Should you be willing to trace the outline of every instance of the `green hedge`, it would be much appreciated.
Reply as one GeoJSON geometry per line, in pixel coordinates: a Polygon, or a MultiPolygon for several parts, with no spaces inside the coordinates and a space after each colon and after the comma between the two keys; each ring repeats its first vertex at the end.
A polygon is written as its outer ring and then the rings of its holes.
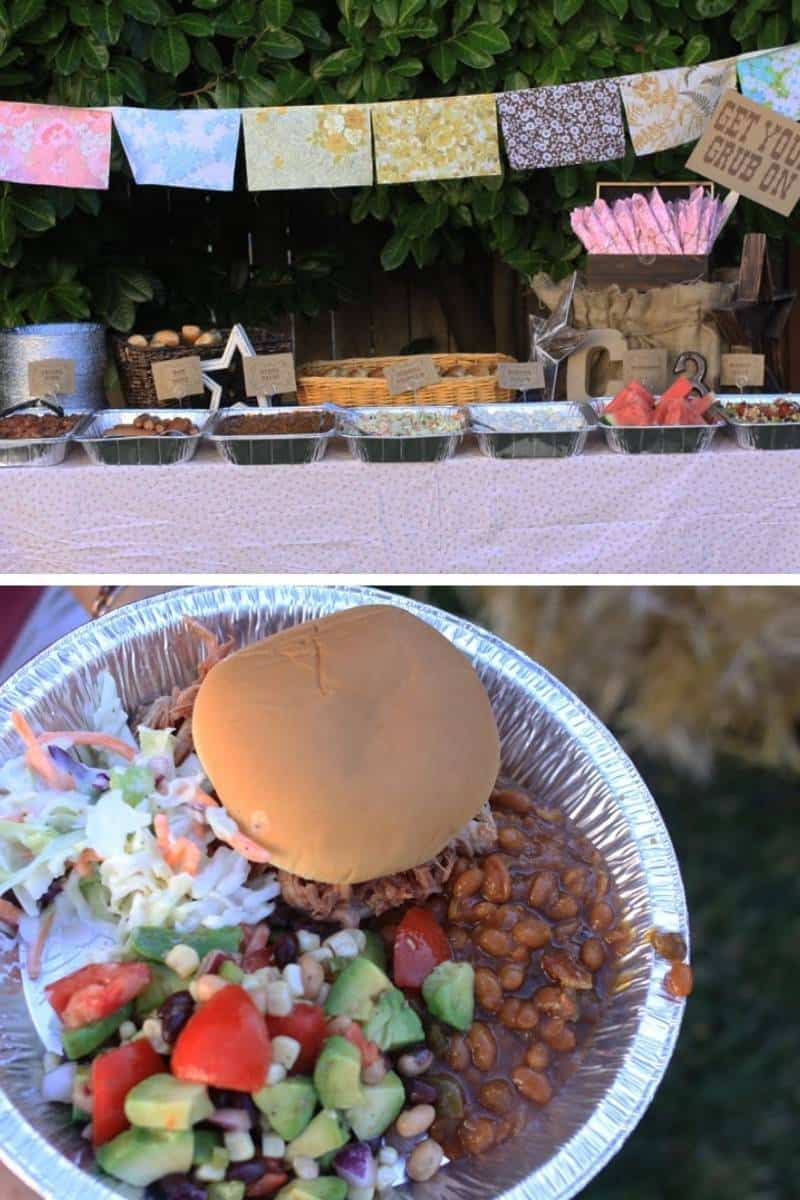
{"type": "MultiPolygon", "coordinates": [[[[370,101],[510,89],[690,64],[800,38],[800,0],[346,0],[193,0],[0,0],[0,97],[81,105],[221,106],[370,101]]],[[[274,229],[287,197],[216,198],[200,210],[196,197],[171,193],[171,237],[159,240],[158,202],[130,185],[127,165],[117,145],[109,194],[0,184],[0,323],[98,315],[120,330],[132,327],[139,305],[221,310],[227,295],[240,293],[240,308],[271,316],[290,310],[310,313],[358,290],[341,249],[309,243],[289,267],[275,262],[253,267],[232,248],[229,262],[199,262],[199,246],[225,225],[231,248],[236,228],[274,229]],[[196,237],[191,256],[175,232],[189,223],[196,237]]],[[[476,252],[498,256],[525,276],[543,267],[565,274],[580,254],[566,217],[573,205],[592,198],[596,176],[677,178],[687,154],[683,151],[620,163],[472,180],[308,194],[293,210],[313,225],[316,212],[345,224],[361,225],[362,244],[390,271],[406,263],[422,268],[441,260],[457,263],[476,252]]],[[[744,204],[737,225],[782,235],[786,222],[744,204]]]]}

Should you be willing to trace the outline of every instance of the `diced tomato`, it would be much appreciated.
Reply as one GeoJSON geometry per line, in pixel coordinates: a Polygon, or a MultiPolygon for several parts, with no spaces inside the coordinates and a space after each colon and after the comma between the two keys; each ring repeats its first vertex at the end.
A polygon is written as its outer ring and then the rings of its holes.
{"type": "Polygon", "coordinates": [[[402,988],[418,989],[436,965],[452,958],[452,951],[444,930],[431,913],[421,908],[411,908],[402,919],[395,933],[393,957],[393,972],[395,985],[402,988]]]}
{"type": "Polygon", "coordinates": [[[141,1081],[165,1070],[164,1061],[147,1039],[138,1039],[99,1055],[92,1063],[90,1082],[93,1103],[92,1122],[92,1133],[93,1145],[97,1147],[111,1140],[128,1128],[129,1123],[125,1115],[124,1104],[128,1093],[141,1081]]]}
{"type": "Polygon", "coordinates": [[[290,1014],[286,1016],[267,1016],[267,1024],[271,1037],[286,1036],[293,1038],[300,1043],[301,1051],[290,1073],[297,1074],[307,1074],[312,1071],[326,1035],[326,1016],[321,1006],[305,1003],[295,1003],[290,1014]]]}
{"type": "Polygon", "coordinates": [[[147,964],[138,962],[89,965],[47,987],[45,992],[49,1002],[67,1028],[74,1029],[106,1017],[134,999],[147,988],[152,978],[152,972],[147,964]]]}
{"type": "Polygon", "coordinates": [[[376,1062],[382,1053],[377,1044],[367,1039],[360,1027],[356,1022],[343,1017],[339,1016],[328,1022],[327,1036],[339,1036],[343,1037],[357,1047],[361,1054],[363,1067],[369,1066],[376,1062]]]}
{"type": "Polygon", "coordinates": [[[288,1173],[267,1171],[260,1179],[247,1186],[245,1195],[249,1198],[258,1198],[274,1195],[288,1180],[288,1173]]]}
{"type": "Polygon", "coordinates": [[[263,1089],[271,1062],[271,1040],[264,1018],[244,989],[232,984],[217,992],[196,1010],[179,1035],[171,1060],[172,1073],[179,1079],[206,1084],[214,1087],[252,1093],[263,1089]]]}

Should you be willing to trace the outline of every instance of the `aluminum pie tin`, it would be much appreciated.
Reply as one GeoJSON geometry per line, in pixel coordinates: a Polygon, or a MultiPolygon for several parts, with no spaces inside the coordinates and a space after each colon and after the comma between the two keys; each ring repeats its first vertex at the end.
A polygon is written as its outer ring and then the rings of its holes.
{"type": "MultiPolygon", "coordinates": [[[[78,411],[68,408],[64,410],[64,416],[79,416],[76,425],[66,433],[54,438],[0,438],[0,468],[9,467],[46,467],[59,465],[64,461],[70,448],[70,444],[86,425],[90,417],[82,410],[78,411]]],[[[19,409],[19,414],[24,413],[25,409],[19,409]]],[[[0,423],[4,412],[0,411],[0,423]]]]}
{"type": "Polygon", "coordinates": [[[75,440],[82,445],[92,462],[103,465],[126,466],[161,466],[188,462],[194,457],[210,418],[208,410],[157,408],[155,412],[150,409],[109,409],[94,415],[75,440]],[[104,437],[104,431],[122,424],[131,425],[139,415],[154,415],[160,420],[181,417],[189,420],[199,429],[196,435],[182,435],[144,434],[136,437],[104,437]]]}
{"type": "Polygon", "coordinates": [[[467,420],[463,409],[451,406],[419,406],[372,406],[368,408],[336,409],[337,432],[344,438],[352,455],[366,462],[379,463],[428,463],[446,460],[454,454],[467,429],[467,420]],[[443,432],[432,432],[422,429],[399,434],[364,433],[354,426],[359,420],[372,421],[379,419],[383,415],[407,420],[410,426],[426,417],[451,417],[463,425],[463,429],[443,432]]]}
{"type": "Polygon", "coordinates": [[[709,449],[716,434],[723,426],[723,421],[711,425],[683,426],[615,426],[607,424],[601,418],[599,426],[610,449],[616,453],[634,454],[697,453],[709,449]]]}
{"type": "Polygon", "coordinates": [[[482,453],[491,457],[506,459],[539,458],[561,458],[580,453],[584,449],[590,430],[588,423],[577,405],[563,402],[543,402],[468,406],[471,431],[475,433],[482,453]]]}
{"type": "MultiPolygon", "coordinates": [[[[471,659],[488,689],[501,734],[504,773],[532,788],[545,804],[559,804],[606,857],[635,937],[620,969],[626,986],[617,990],[573,1074],[521,1135],[486,1155],[447,1166],[430,1183],[399,1186],[399,1200],[570,1200],[610,1160],[642,1117],[668,1065],[681,1024],[685,1002],[669,999],[662,987],[668,964],[656,957],[646,935],[653,926],[680,931],[688,943],[688,919],[678,863],[656,804],[632,763],[608,730],[578,699],[544,669],[496,637],[463,620],[418,603],[363,587],[190,588],[133,604],[71,633],[24,667],[0,688],[0,761],[20,751],[8,719],[15,708],[38,726],[80,727],[90,705],[98,671],[107,668],[115,678],[127,711],[193,679],[203,649],[183,618],[192,616],[223,637],[233,634],[242,645],[295,623],[354,606],[379,602],[398,606],[428,621],[471,659]]],[[[46,1105],[41,1098],[42,1052],[25,1001],[14,949],[0,957],[0,1157],[49,1200],[105,1200],[142,1194],[99,1174],[65,1107],[46,1105]]]]}
{"type": "Polygon", "coordinates": [[[800,448],[800,422],[755,422],[743,421],[728,413],[726,409],[735,404],[767,404],[785,400],[800,408],[800,395],[785,393],[772,394],[747,394],[731,396],[718,396],[717,401],[725,421],[732,429],[738,445],[747,449],[774,450],[791,450],[800,448]]]}
{"type": "MultiPolygon", "coordinates": [[[[277,466],[306,464],[318,461],[325,455],[331,438],[336,434],[334,429],[317,433],[257,434],[226,434],[220,431],[222,424],[229,419],[239,417],[245,419],[254,416],[268,416],[270,411],[284,416],[286,409],[247,411],[228,409],[218,413],[213,420],[211,432],[206,435],[206,440],[215,446],[219,454],[224,460],[240,466],[277,466]]],[[[318,406],[309,406],[295,411],[306,413],[331,415],[328,409],[318,406]]]]}

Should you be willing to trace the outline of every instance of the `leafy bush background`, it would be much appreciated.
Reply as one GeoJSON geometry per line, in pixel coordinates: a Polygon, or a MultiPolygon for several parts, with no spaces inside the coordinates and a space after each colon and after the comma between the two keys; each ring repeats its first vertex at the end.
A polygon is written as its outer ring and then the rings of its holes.
{"type": "MultiPolygon", "coordinates": [[[[77,105],[229,106],[370,101],[504,90],[691,64],[800,38],[800,0],[192,0],[0,0],[0,97],[77,105]]],[[[621,163],[530,173],[506,173],[503,178],[285,195],[247,195],[241,162],[235,196],[203,195],[132,187],[125,158],[115,145],[110,193],[0,184],[0,324],[97,315],[121,330],[147,318],[185,313],[272,319],[288,311],[311,314],[358,294],[371,255],[387,270],[499,258],[525,276],[543,267],[563,275],[580,255],[566,216],[574,204],[592,199],[596,177],[680,178],[686,150],[621,163]],[[289,214],[302,244],[292,263],[244,253],[242,230],[269,246],[289,214]]],[[[745,202],[736,225],[783,235],[786,222],[745,202]]]]}

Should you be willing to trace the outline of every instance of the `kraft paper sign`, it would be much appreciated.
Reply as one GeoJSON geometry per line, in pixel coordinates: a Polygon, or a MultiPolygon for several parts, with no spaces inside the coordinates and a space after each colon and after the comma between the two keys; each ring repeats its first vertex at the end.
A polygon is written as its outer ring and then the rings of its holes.
{"type": "Polygon", "coordinates": [[[47,395],[66,396],[73,394],[76,389],[76,381],[75,362],[70,359],[53,358],[29,362],[28,367],[28,383],[30,397],[43,397],[47,395]]]}
{"type": "Polygon", "coordinates": [[[745,353],[731,353],[721,355],[720,383],[725,386],[731,386],[743,389],[747,387],[760,387],[764,385],[765,371],[765,356],[745,353]]]}
{"type": "Polygon", "coordinates": [[[292,353],[286,353],[253,356],[243,358],[245,389],[247,396],[252,397],[290,393],[296,391],[295,365],[292,353]]]}
{"type": "Polygon", "coordinates": [[[624,366],[623,373],[626,381],[634,379],[638,380],[653,393],[660,393],[665,390],[668,374],[668,353],[666,349],[658,348],[645,348],[647,349],[627,350],[623,360],[624,366]]]}
{"type": "Polygon", "coordinates": [[[687,164],[688,168],[729,188],[784,216],[789,216],[800,198],[800,125],[730,90],[725,93],[687,164]]]}
{"type": "Polygon", "coordinates": [[[384,375],[387,381],[390,394],[395,395],[407,392],[415,392],[425,387],[437,384],[440,378],[438,371],[431,356],[417,356],[384,368],[384,375]]]}
{"type": "Polygon", "coordinates": [[[155,385],[158,401],[178,400],[203,393],[202,364],[200,357],[196,355],[153,363],[151,369],[155,385]]]}
{"type": "Polygon", "coordinates": [[[528,362],[516,363],[503,362],[498,365],[497,376],[497,383],[500,388],[519,391],[538,390],[543,389],[545,385],[544,370],[543,364],[537,360],[528,362]]]}

